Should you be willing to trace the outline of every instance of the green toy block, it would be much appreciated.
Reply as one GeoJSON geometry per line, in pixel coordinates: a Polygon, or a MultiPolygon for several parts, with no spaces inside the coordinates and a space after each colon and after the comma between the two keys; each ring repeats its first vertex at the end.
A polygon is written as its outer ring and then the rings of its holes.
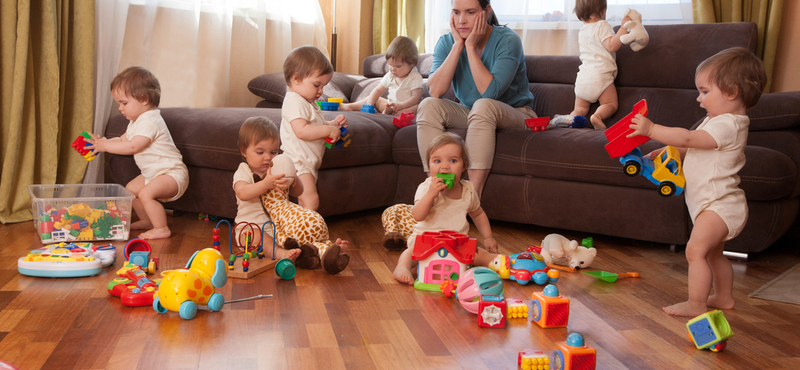
{"type": "Polygon", "coordinates": [[[77,237],[80,233],[80,231],[75,229],[74,229],[70,231],[70,235],[74,236],[72,237],[77,237]]]}
{"type": "Polygon", "coordinates": [[[40,221],[43,222],[49,222],[51,220],[49,215],[48,214],[44,214],[40,216],[40,221]]]}
{"type": "Polygon", "coordinates": [[[454,181],[455,177],[453,173],[438,173],[437,172],[436,177],[442,178],[444,183],[447,185],[447,188],[452,188],[454,185],[454,181]]]}
{"type": "Polygon", "coordinates": [[[593,248],[593,239],[592,237],[588,237],[583,239],[581,245],[587,248],[593,248]]]}
{"type": "Polygon", "coordinates": [[[47,240],[51,239],[51,233],[42,233],[41,236],[42,240],[47,240]]]}

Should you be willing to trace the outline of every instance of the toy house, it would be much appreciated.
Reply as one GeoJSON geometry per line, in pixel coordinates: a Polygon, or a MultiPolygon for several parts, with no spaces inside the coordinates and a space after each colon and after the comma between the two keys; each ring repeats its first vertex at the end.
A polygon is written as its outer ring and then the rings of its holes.
{"type": "Polygon", "coordinates": [[[459,278],[473,262],[477,246],[477,240],[453,231],[443,231],[441,232],[426,232],[416,237],[412,256],[413,260],[418,261],[418,277],[414,284],[417,289],[433,291],[439,291],[440,284],[447,280],[457,282],[459,278]]]}

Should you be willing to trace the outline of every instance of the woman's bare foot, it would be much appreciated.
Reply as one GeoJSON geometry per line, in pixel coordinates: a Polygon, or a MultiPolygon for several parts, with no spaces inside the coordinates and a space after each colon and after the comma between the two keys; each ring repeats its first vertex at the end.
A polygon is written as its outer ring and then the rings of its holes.
{"type": "Polygon", "coordinates": [[[341,111],[354,111],[353,103],[341,103],[339,109],[341,111]]]}
{"type": "Polygon", "coordinates": [[[707,307],[711,307],[719,309],[733,309],[735,305],[735,302],[732,296],[726,297],[718,297],[716,294],[709,297],[706,303],[707,307]]]}
{"type": "Polygon", "coordinates": [[[133,230],[148,230],[153,228],[153,226],[150,222],[142,221],[144,220],[140,220],[135,222],[134,222],[130,225],[130,229],[133,230]]]}
{"type": "Polygon", "coordinates": [[[700,315],[707,312],[708,310],[706,306],[701,304],[699,305],[687,301],[676,304],[661,309],[666,313],[676,316],[687,316],[692,317],[700,315]]]}
{"type": "Polygon", "coordinates": [[[600,117],[596,115],[592,115],[590,119],[591,123],[595,130],[596,129],[603,130],[607,128],[600,117]]]}
{"type": "Polygon", "coordinates": [[[138,238],[145,239],[145,240],[152,239],[163,239],[171,237],[171,230],[167,227],[163,227],[165,228],[152,229],[148,231],[142,233],[138,235],[138,238]]]}
{"type": "Polygon", "coordinates": [[[400,264],[399,263],[393,273],[394,278],[398,281],[405,284],[414,285],[414,278],[412,273],[410,269],[400,264]]]}

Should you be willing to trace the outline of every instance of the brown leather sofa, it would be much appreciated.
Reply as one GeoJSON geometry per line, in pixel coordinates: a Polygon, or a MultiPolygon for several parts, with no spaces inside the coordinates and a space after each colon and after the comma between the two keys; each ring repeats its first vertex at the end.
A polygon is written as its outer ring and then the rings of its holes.
{"type": "MultiPolygon", "coordinates": [[[[610,158],[603,146],[608,142],[602,132],[589,129],[562,129],[534,132],[522,128],[498,130],[495,160],[481,202],[490,219],[579,231],[588,235],[601,234],[675,245],[686,244],[692,227],[683,196],[662,197],[645,177],[626,177],[618,160],[610,158]]],[[[701,61],[726,47],[741,46],[755,50],[757,31],[754,23],[729,24],[649,26],[650,44],[636,54],[625,46],[617,53],[619,110],[607,123],[614,123],[629,113],[636,101],[647,99],[650,119],[664,125],[691,128],[706,114],[696,101],[694,70],[701,61]]],[[[416,125],[398,129],[390,116],[346,111],[353,142],[348,148],[327,150],[319,173],[320,213],[326,216],[384,207],[401,202],[412,202],[415,189],[424,178],[416,143],[416,125]]],[[[740,236],[726,244],[728,250],[746,253],[762,251],[786,233],[798,215],[800,184],[797,176],[800,165],[800,92],[765,94],[750,112],[751,122],[745,165],[740,174],[749,205],[749,222],[740,236]]],[[[236,207],[231,178],[241,160],[236,144],[238,128],[249,116],[264,115],[280,125],[280,106],[286,89],[281,72],[255,77],[248,86],[252,92],[264,98],[257,108],[162,108],[162,113],[190,171],[190,187],[183,197],[167,206],[179,210],[235,217],[236,207]]],[[[570,113],[574,100],[573,85],[580,61],[577,56],[527,56],[528,76],[535,100],[533,109],[541,116],[570,113]]],[[[322,98],[340,97],[350,101],[365,97],[387,70],[383,55],[374,55],[364,60],[364,76],[335,73],[322,98]]],[[[124,184],[139,173],[131,157],[115,156],[109,162],[115,182],[124,184]]],[[[110,118],[106,136],[120,136],[128,123],[120,115],[110,118]]],[[[431,55],[421,55],[419,70],[426,78],[432,63],[431,55]]],[[[652,141],[641,146],[644,153],[661,146],[652,141]]],[[[326,120],[342,112],[325,112],[326,120]]]]}

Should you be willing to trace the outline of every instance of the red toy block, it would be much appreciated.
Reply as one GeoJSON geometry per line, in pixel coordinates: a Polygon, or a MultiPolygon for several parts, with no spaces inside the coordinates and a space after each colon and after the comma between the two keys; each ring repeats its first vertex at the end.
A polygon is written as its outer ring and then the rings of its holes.
{"type": "Polygon", "coordinates": [[[396,127],[402,128],[413,124],[413,120],[415,119],[415,114],[411,112],[404,112],[399,116],[397,116],[393,118],[393,122],[396,127]]]}
{"type": "Polygon", "coordinates": [[[626,137],[635,131],[629,127],[633,118],[639,113],[646,117],[648,113],[648,109],[646,100],[642,99],[634,105],[632,112],[616,123],[604,131],[604,133],[609,141],[604,147],[612,158],[620,157],[628,153],[635,148],[650,140],[648,136],[638,136],[631,138],[626,137]]]}
{"type": "Polygon", "coordinates": [[[84,140],[91,138],[91,136],[86,132],[84,132],[76,138],[71,145],[75,150],[79,153],[88,161],[90,161],[95,158],[93,150],[89,150],[84,147],[87,145],[91,145],[84,140]]]}
{"type": "Polygon", "coordinates": [[[54,222],[43,222],[41,223],[40,224],[40,229],[41,233],[52,233],[54,230],[54,222]]]}
{"type": "Polygon", "coordinates": [[[545,131],[550,120],[550,117],[541,117],[537,118],[531,118],[525,120],[526,125],[533,131],[545,131]]]}
{"type": "Polygon", "coordinates": [[[506,302],[503,297],[495,295],[481,295],[480,298],[477,315],[479,327],[494,328],[505,328],[506,324],[507,309],[506,302]]]}

